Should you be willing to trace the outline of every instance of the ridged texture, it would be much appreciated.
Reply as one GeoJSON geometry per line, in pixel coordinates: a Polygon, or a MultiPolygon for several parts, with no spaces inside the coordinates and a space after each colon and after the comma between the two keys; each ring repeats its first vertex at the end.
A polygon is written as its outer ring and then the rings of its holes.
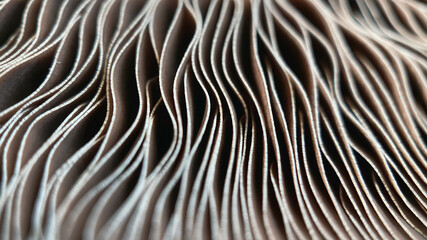
{"type": "Polygon", "coordinates": [[[420,0],[251,0],[85,0],[2,0],[0,4],[0,148],[1,167],[0,239],[359,239],[426,239],[427,232],[427,3],[420,0]]]}

